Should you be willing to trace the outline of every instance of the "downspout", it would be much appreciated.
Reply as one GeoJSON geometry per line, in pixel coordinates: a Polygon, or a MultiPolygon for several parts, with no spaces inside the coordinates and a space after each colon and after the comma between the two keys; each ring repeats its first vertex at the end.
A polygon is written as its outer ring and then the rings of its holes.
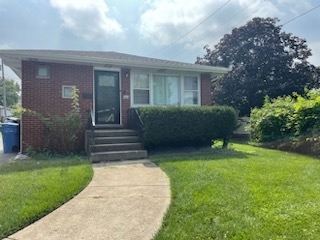
{"type": "Polygon", "coordinates": [[[3,92],[3,98],[4,114],[4,118],[8,117],[7,116],[7,109],[6,104],[7,106],[6,99],[6,86],[5,81],[6,83],[4,76],[4,70],[3,59],[1,59],[1,68],[2,76],[3,92]]]}

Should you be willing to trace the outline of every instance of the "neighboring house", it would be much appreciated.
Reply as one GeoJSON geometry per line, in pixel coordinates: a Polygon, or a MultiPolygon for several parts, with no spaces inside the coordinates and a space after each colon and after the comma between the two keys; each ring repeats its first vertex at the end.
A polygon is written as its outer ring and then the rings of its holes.
{"type": "Polygon", "coordinates": [[[5,116],[9,117],[12,116],[12,109],[7,107],[6,108],[6,115],[5,113],[4,106],[0,106],[0,120],[2,120],[5,116]]]}
{"type": "MultiPolygon", "coordinates": [[[[22,93],[22,107],[50,115],[59,115],[69,112],[71,105],[71,90],[74,85],[80,90],[80,105],[82,117],[86,127],[91,108],[94,114],[95,123],[101,125],[122,125],[125,129],[128,125],[128,110],[133,107],[144,106],[194,106],[211,105],[211,79],[227,72],[228,69],[223,68],[163,60],[113,52],[83,51],[27,50],[0,50],[0,56],[6,65],[12,69],[21,79],[22,93]]],[[[39,148],[43,147],[43,131],[36,119],[25,115],[22,119],[22,152],[29,146],[39,148]]]]}

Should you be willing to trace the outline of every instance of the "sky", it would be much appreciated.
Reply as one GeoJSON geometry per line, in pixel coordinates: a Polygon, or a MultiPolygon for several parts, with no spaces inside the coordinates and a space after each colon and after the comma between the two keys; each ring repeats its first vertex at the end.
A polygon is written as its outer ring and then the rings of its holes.
{"type": "MultiPolygon", "coordinates": [[[[320,7],[286,24],[285,23],[320,4],[320,0],[177,0],[25,0],[0,0],[0,49],[46,49],[69,50],[112,51],[162,59],[194,63],[198,55],[202,57],[205,53],[203,46],[208,45],[212,48],[225,34],[230,33],[233,28],[242,26],[254,17],[277,17],[284,26],[282,30],[307,40],[307,43],[313,54],[308,60],[313,64],[320,67],[320,7]]],[[[16,78],[12,72],[5,68],[5,78],[16,78]]]]}

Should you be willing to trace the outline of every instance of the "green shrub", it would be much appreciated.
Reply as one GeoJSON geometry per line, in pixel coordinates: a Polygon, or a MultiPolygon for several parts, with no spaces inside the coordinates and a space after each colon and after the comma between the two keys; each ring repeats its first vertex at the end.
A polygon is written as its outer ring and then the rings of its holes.
{"type": "Polygon", "coordinates": [[[211,145],[212,141],[216,139],[224,139],[225,145],[226,146],[227,142],[236,126],[237,118],[235,110],[230,107],[220,106],[208,107],[143,107],[138,109],[141,118],[143,122],[142,132],[142,136],[145,146],[148,148],[163,146],[194,146],[211,145]]]}
{"type": "Polygon", "coordinates": [[[264,104],[262,108],[255,108],[251,111],[250,120],[251,137],[253,141],[259,142],[270,141],[285,137],[292,134],[293,130],[289,120],[293,116],[294,112],[294,108],[293,105],[296,100],[290,96],[283,98],[279,97],[276,99],[270,100],[267,96],[265,99],[264,104]]]}
{"type": "MultiPolygon", "coordinates": [[[[63,153],[63,154],[76,152],[79,148],[80,135],[83,129],[83,127],[80,110],[79,103],[79,90],[74,86],[72,93],[72,98],[71,111],[63,116],[45,116],[35,111],[21,108],[20,111],[24,114],[30,115],[35,117],[39,119],[44,128],[45,134],[45,148],[39,150],[49,153],[63,153]]],[[[27,148],[32,150],[29,152],[31,153],[38,150],[34,150],[31,145],[27,148]]]]}
{"type": "Polygon", "coordinates": [[[307,133],[315,133],[320,131],[320,89],[316,90],[314,90],[308,91],[305,97],[298,95],[296,101],[294,105],[295,113],[293,117],[294,122],[295,126],[296,135],[299,135],[307,133]]]}
{"type": "Polygon", "coordinates": [[[45,147],[47,151],[61,153],[70,153],[78,151],[79,144],[78,140],[82,129],[82,122],[80,114],[74,112],[70,112],[64,116],[52,116],[51,118],[47,119],[43,122],[45,127],[46,143],[45,147]]]}
{"type": "Polygon", "coordinates": [[[45,128],[46,134],[46,150],[53,152],[66,153],[70,153],[78,151],[79,140],[80,134],[82,130],[82,122],[79,105],[79,90],[74,86],[72,93],[72,100],[71,111],[67,114],[63,116],[52,116],[49,118],[43,118],[43,123],[45,128]]]}
{"type": "Polygon", "coordinates": [[[293,97],[289,96],[272,100],[266,98],[262,108],[254,108],[251,113],[250,117],[251,129],[251,137],[253,141],[260,142],[265,142],[280,139],[305,135],[309,135],[310,136],[319,134],[320,128],[320,89],[314,90],[307,91],[305,96],[302,96],[295,93],[293,97]]]}

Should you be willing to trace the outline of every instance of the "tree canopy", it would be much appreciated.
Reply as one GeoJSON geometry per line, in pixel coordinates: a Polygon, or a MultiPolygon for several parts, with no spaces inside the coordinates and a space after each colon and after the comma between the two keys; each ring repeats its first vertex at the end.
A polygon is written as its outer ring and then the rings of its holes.
{"type": "MultiPolygon", "coordinates": [[[[13,80],[6,80],[6,94],[7,106],[10,107],[14,106],[15,105],[19,102],[20,96],[20,85],[13,80]]],[[[0,88],[0,105],[3,105],[3,85],[1,81],[0,88]]]]}
{"type": "Polygon", "coordinates": [[[262,106],[264,98],[267,95],[272,98],[279,96],[288,95],[294,92],[303,93],[304,87],[311,88],[319,84],[319,69],[308,62],[307,59],[311,55],[311,51],[308,47],[305,40],[291,34],[281,31],[282,26],[276,24],[279,20],[275,18],[254,18],[245,25],[241,27],[233,29],[231,34],[226,34],[212,50],[207,46],[205,46],[206,53],[203,58],[198,57],[196,63],[201,64],[226,67],[231,68],[230,72],[219,78],[213,82],[213,102],[216,104],[230,105],[239,110],[241,115],[245,115],[249,114],[252,107],[258,106],[262,106]]]}

